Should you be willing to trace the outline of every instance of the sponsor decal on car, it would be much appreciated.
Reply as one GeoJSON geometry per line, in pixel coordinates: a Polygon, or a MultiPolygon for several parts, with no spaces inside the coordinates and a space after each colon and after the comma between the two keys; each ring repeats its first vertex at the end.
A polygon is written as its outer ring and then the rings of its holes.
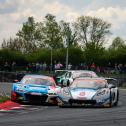
{"type": "Polygon", "coordinates": [[[80,92],[79,96],[80,95],[81,96],[85,96],[85,92],[80,92]]]}
{"type": "Polygon", "coordinates": [[[36,92],[32,92],[29,94],[34,95],[43,95],[40,93],[36,92]]]}

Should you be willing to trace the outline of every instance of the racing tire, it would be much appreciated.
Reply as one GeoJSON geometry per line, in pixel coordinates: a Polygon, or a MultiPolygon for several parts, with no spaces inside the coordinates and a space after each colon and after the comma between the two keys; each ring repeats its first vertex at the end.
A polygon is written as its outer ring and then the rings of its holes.
{"type": "Polygon", "coordinates": [[[110,91],[110,97],[108,107],[111,108],[112,106],[112,99],[111,88],[110,91]]]}
{"type": "Polygon", "coordinates": [[[67,106],[60,98],[57,98],[57,103],[58,107],[63,108],[67,106]]]}
{"type": "Polygon", "coordinates": [[[117,91],[117,98],[115,104],[114,102],[114,106],[117,106],[118,105],[119,97],[119,91],[117,91]]]}
{"type": "Polygon", "coordinates": [[[70,83],[69,79],[67,82],[67,87],[69,87],[70,83]]]}
{"type": "Polygon", "coordinates": [[[62,86],[63,84],[63,79],[61,82],[62,86]]]}

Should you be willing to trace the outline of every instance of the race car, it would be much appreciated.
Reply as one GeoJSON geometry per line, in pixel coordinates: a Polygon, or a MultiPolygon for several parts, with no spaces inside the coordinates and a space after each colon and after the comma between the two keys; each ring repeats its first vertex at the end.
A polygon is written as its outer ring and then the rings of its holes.
{"type": "Polygon", "coordinates": [[[119,92],[118,88],[114,85],[112,84],[108,84],[106,79],[104,78],[99,78],[101,77],[95,78],[88,78],[80,77],[75,79],[72,84],[67,87],[66,86],[62,88],[60,92],[59,91],[57,99],[58,101],[58,105],[59,107],[68,106],[78,105],[91,106],[108,107],[117,106],[119,98],[119,92]]]}
{"type": "Polygon", "coordinates": [[[58,85],[62,84],[64,79],[65,79],[66,74],[68,70],[55,70],[54,77],[55,80],[58,85]]]}
{"type": "Polygon", "coordinates": [[[17,102],[35,102],[46,103],[44,102],[50,103],[56,101],[57,94],[56,96],[56,94],[60,87],[57,86],[53,78],[48,76],[38,75],[25,75],[20,82],[14,83],[12,89],[11,96],[11,100],[17,102]]]}
{"type": "Polygon", "coordinates": [[[62,78],[62,83],[60,84],[65,84],[72,83],[74,80],[75,79],[79,77],[98,77],[98,76],[94,71],[86,70],[68,70],[65,74],[64,78],[62,78]]]}

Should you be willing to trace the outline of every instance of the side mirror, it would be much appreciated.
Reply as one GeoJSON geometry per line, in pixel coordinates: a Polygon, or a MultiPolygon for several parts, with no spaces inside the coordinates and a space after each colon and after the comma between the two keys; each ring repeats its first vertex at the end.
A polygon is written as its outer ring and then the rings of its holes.
{"type": "Polygon", "coordinates": [[[12,81],[14,82],[15,83],[19,82],[20,81],[16,79],[12,81]]]}
{"type": "Polygon", "coordinates": [[[67,87],[67,85],[68,84],[64,83],[64,81],[61,82],[61,87],[64,88],[62,87],[67,87]]]}
{"type": "Polygon", "coordinates": [[[108,85],[109,89],[116,88],[116,86],[112,84],[110,84],[108,85]]]}
{"type": "Polygon", "coordinates": [[[70,81],[67,81],[67,86],[71,85],[70,84],[70,81]]]}
{"type": "Polygon", "coordinates": [[[76,78],[77,77],[73,77],[73,82],[76,78]]]}

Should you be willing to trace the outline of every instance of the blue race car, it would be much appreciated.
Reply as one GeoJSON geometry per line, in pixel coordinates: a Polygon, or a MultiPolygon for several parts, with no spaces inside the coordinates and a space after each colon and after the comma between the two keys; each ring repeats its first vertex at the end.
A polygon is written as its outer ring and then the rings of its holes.
{"type": "Polygon", "coordinates": [[[56,84],[53,78],[48,76],[38,75],[25,75],[20,82],[14,83],[12,89],[11,96],[11,100],[17,102],[21,101],[22,102],[38,102],[43,103],[47,102],[51,103],[55,101],[56,101],[57,94],[56,96],[57,91],[61,88],[57,86],[56,85],[56,84]]]}
{"type": "Polygon", "coordinates": [[[107,83],[108,79],[102,78],[91,78],[79,77],[81,78],[76,78],[71,85],[63,87],[59,93],[58,94],[57,101],[58,99],[58,105],[61,107],[68,105],[73,106],[71,105],[76,105],[93,106],[104,106],[106,107],[117,106],[119,98],[119,92],[117,86],[112,83],[107,83]]]}

